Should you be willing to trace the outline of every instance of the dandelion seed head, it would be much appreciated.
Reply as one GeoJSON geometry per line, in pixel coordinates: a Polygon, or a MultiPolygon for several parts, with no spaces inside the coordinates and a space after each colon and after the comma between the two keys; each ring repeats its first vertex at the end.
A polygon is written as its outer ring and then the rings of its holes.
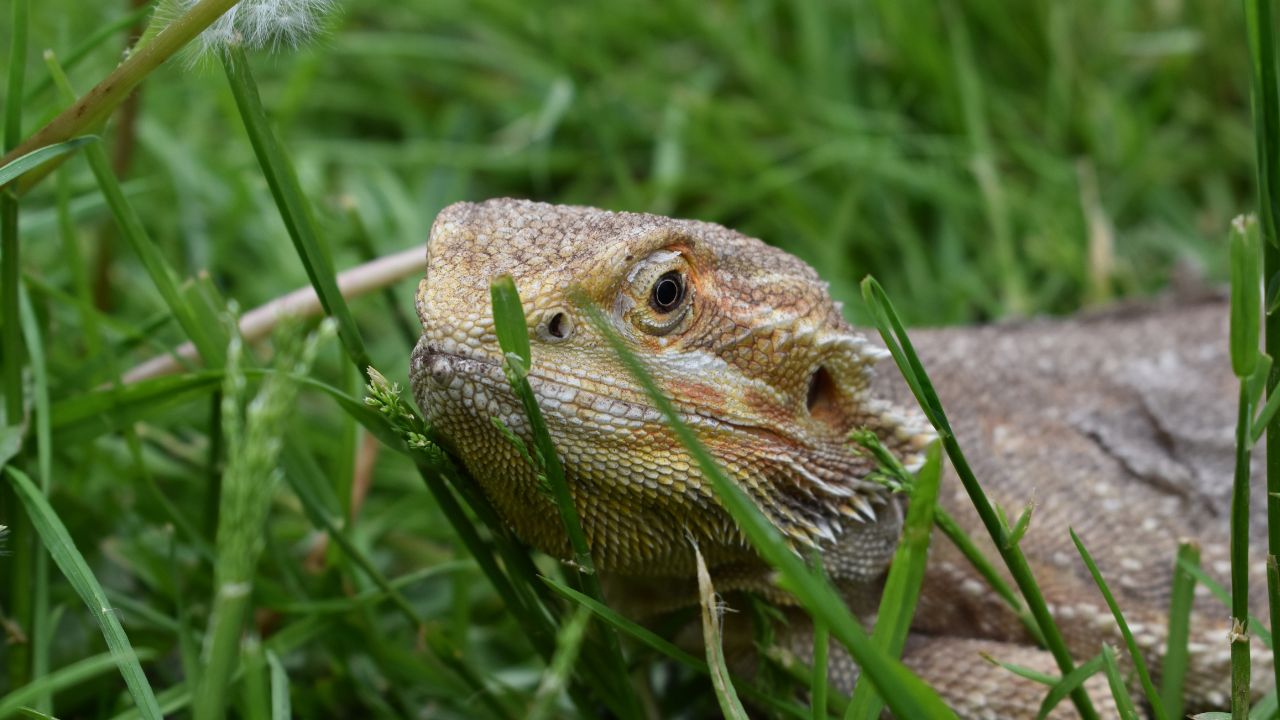
{"type": "MultiPolygon", "coordinates": [[[[251,49],[279,50],[296,48],[318,35],[323,28],[325,20],[335,8],[336,0],[241,0],[203,32],[198,41],[201,55],[215,50],[219,52],[238,44],[251,49]]],[[[194,5],[197,0],[182,0],[186,8],[194,5]]]]}

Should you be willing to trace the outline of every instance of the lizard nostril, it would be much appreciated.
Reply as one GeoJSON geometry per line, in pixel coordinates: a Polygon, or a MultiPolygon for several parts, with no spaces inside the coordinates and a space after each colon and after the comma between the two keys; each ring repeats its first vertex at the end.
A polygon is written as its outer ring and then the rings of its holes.
{"type": "Polygon", "coordinates": [[[539,326],[538,333],[540,339],[550,342],[557,342],[569,338],[573,332],[573,323],[567,314],[561,311],[552,312],[539,326]]]}
{"type": "Polygon", "coordinates": [[[838,399],[838,389],[834,378],[826,367],[820,365],[814,371],[810,378],[806,398],[806,407],[811,417],[827,424],[838,430],[838,425],[840,418],[838,399]]]}

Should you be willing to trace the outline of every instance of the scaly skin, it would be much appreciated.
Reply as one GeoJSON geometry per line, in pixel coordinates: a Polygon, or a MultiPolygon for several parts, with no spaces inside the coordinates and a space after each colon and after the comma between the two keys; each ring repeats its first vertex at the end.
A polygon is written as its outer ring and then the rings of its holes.
{"type": "MultiPolygon", "coordinates": [[[[658,413],[570,298],[575,289],[602,309],[716,457],[797,547],[816,547],[856,613],[870,620],[901,523],[901,505],[865,477],[872,467],[846,440],[851,429],[869,428],[911,465],[933,436],[895,372],[871,372],[883,349],[846,323],[814,270],[785,253],[715,224],[512,200],[449,206],[437,217],[428,246],[428,271],[416,297],[423,330],[410,370],[416,398],[430,422],[520,538],[559,558],[571,556],[557,512],[537,486],[535,474],[492,422],[494,417],[531,442],[522,410],[504,378],[488,300],[489,280],[510,273],[520,290],[533,341],[531,382],[561,457],[595,558],[617,604],[638,615],[688,604],[694,597],[693,541],[706,556],[718,589],[756,591],[787,603],[658,413]]],[[[974,467],[992,500],[1013,511],[1034,500],[1038,507],[1023,546],[1073,652],[1084,659],[1120,637],[1070,541],[1066,529],[1073,526],[1097,558],[1155,670],[1163,647],[1171,563],[1179,538],[1200,538],[1207,568],[1224,578],[1234,392],[1225,350],[1225,307],[1211,304],[1174,312],[912,334],[974,467]]],[[[905,659],[965,717],[1016,718],[1032,716],[1046,690],[985,662],[979,653],[1052,672],[1057,669],[948,541],[936,538],[905,659]]],[[[1190,703],[1222,705],[1227,685],[1226,609],[1201,596],[1193,622],[1190,703]]],[[[957,480],[945,477],[941,501],[978,540],[986,537],[957,480]]],[[[853,662],[836,650],[831,678],[847,692],[857,675],[853,662]]],[[[780,641],[807,657],[809,634],[797,618],[780,641]]],[[[1270,659],[1258,652],[1254,667],[1255,687],[1268,686],[1270,659]]],[[[1105,704],[1100,677],[1090,686],[1105,704]]]]}

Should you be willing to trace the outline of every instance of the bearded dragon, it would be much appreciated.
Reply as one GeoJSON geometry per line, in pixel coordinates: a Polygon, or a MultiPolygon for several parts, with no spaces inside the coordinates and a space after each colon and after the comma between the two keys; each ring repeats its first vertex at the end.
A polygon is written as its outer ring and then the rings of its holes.
{"type": "MultiPolygon", "coordinates": [[[[573,298],[584,297],[600,308],[724,468],[797,548],[815,548],[852,609],[870,623],[902,523],[902,503],[868,478],[876,465],[848,441],[851,431],[864,428],[910,465],[934,436],[894,368],[874,370],[884,351],[876,339],[848,324],[815,270],[781,250],[713,223],[506,199],[452,205],[440,213],[429,235],[427,272],[415,297],[423,331],[410,363],[413,392],[427,419],[519,538],[565,560],[572,554],[551,498],[539,490],[537,474],[492,419],[531,442],[525,416],[504,375],[487,293],[491,279],[509,273],[519,288],[532,339],[531,384],[560,454],[597,568],[610,581],[611,599],[640,615],[694,602],[696,543],[720,591],[752,591],[788,603],[673,433],[573,298]]],[[[1072,653],[1084,659],[1121,640],[1115,623],[1067,535],[1072,527],[1093,552],[1153,669],[1160,670],[1173,561],[1179,540],[1198,539],[1209,574],[1225,579],[1235,391],[1226,351],[1226,305],[1217,300],[1187,307],[911,333],[988,497],[1007,509],[1035,503],[1033,522],[1021,543],[1072,653]]],[[[962,718],[1033,717],[1046,689],[983,660],[983,655],[1054,674],[1056,666],[953,545],[936,536],[903,662],[939,691],[962,718]]],[[[1189,706],[1225,706],[1229,683],[1228,611],[1200,590],[1192,620],[1189,706]]],[[[987,536],[957,480],[946,475],[939,502],[979,541],[987,536]]],[[[831,681],[847,692],[858,676],[855,664],[833,646],[831,681]]],[[[810,634],[802,620],[791,623],[779,642],[807,658],[810,634]]],[[[1269,656],[1255,652],[1256,688],[1271,676],[1269,656]]]]}

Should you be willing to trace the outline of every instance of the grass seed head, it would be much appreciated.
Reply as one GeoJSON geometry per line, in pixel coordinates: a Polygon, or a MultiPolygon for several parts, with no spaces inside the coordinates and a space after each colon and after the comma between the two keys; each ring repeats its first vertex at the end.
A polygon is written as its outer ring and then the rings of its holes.
{"type": "MultiPolygon", "coordinates": [[[[281,49],[294,49],[310,41],[319,35],[336,6],[335,0],[242,0],[203,32],[198,40],[198,55],[203,56],[211,52],[220,52],[235,44],[251,49],[262,49],[274,51],[281,49]]],[[[197,0],[179,0],[183,12],[195,4],[197,0]]]]}

